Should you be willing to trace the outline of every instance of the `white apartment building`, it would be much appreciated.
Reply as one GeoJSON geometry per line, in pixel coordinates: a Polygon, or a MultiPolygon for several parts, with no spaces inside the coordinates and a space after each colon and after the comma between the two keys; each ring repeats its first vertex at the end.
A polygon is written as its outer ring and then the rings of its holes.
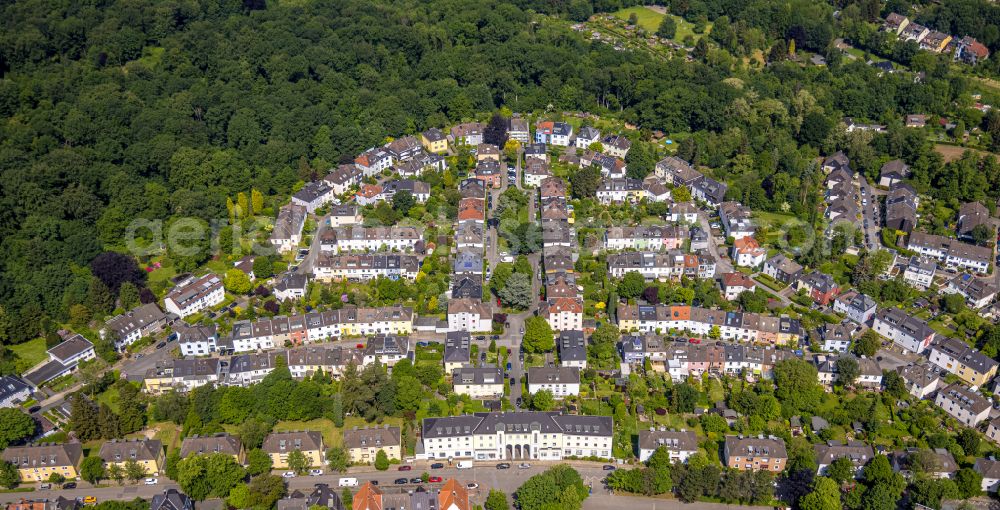
{"type": "Polygon", "coordinates": [[[225,298],[222,280],[216,275],[210,273],[199,278],[192,277],[180,283],[169,292],[164,300],[164,305],[167,312],[173,313],[182,318],[192,315],[222,302],[225,298]]]}
{"type": "Polygon", "coordinates": [[[940,390],[935,400],[935,404],[964,425],[974,428],[980,423],[988,418],[991,407],[990,402],[980,395],[969,388],[959,383],[955,383],[940,390]]]}
{"type": "Polygon", "coordinates": [[[613,418],[604,416],[583,416],[544,412],[494,412],[458,416],[424,419],[422,427],[423,459],[525,460],[559,460],[569,457],[587,457],[612,458],[613,418]]]}
{"type": "Polygon", "coordinates": [[[670,460],[675,463],[686,463],[688,458],[698,452],[698,440],[695,432],[682,429],[678,431],[669,430],[664,427],[657,428],[652,427],[647,430],[639,430],[638,435],[639,462],[647,462],[652,455],[659,449],[663,449],[669,452],[670,460]]]}
{"type": "Polygon", "coordinates": [[[456,394],[469,396],[474,399],[491,399],[501,397],[504,391],[504,378],[500,367],[464,367],[455,369],[451,372],[453,387],[456,394]]]}
{"type": "Polygon", "coordinates": [[[557,400],[567,396],[574,396],[579,394],[580,386],[580,369],[576,367],[560,367],[530,367],[527,374],[528,392],[532,394],[545,390],[549,390],[557,400]]]}
{"type": "Polygon", "coordinates": [[[875,314],[872,329],[878,334],[891,340],[902,348],[915,353],[922,353],[928,348],[935,335],[934,330],[928,326],[926,322],[908,315],[898,308],[884,308],[875,314]]]}

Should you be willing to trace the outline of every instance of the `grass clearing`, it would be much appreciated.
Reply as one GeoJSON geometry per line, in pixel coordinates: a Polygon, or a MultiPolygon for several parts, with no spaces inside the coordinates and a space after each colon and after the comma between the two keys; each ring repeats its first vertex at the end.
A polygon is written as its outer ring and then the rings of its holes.
{"type": "Polygon", "coordinates": [[[616,12],[613,15],[618,18],[627,21],[632,14],[636,14],[638,26],[650,32],[655,32],[658,28],[665,15],[654,11],[648,8],[641,6],[636,6],[623,9],[616,12]]]}
{"type": "Polygon", "coordinates": [[[16,365],[18,372],[21,373],[34,366],[46,359],[47,355],[46,343],[44,338],[39,337],[29,341],[19,344],[9,346],[9,348],[18,358],[16,365]]]}

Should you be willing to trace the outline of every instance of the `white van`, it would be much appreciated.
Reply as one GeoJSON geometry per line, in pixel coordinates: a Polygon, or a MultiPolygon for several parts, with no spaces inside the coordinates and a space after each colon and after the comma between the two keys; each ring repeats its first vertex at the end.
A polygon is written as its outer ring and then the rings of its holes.
{"type": "Polygon", "coordinates": [[[358,482],[357,478],[339,478],[339,487],[354,487],[358,486],[358,482]]]}
{"type": "Polygon", "coordinates": [[[473,468],[473,462],[471,461],[459,461],[456,466],[457,469],[469,469],[473,468]]]}

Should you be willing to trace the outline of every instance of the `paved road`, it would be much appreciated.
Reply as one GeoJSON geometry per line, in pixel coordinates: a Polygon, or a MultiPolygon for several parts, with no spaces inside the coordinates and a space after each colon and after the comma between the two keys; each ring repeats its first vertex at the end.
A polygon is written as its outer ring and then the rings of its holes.
{"type": "Polygon", "coordinates": [[[313,236],[312,242],[310,246],[308,255],[299,263],[295,272],[298,274],[305,274],[311,276],[312,272],[312,268],[321,250],[320,235],[325,229],[329,228],[329,214],[316,218],[317,228],[313,236]]]}
{"type": "Polygon", "coordinates": [[[707,213],[700,210],[698,213],[698,219],[700,226],[708,235],[708,251],[716,260],[716,274],[721,274],[733,272],[734,268],[729,258],[723,256],[726,249],[723,245],[721,254],[715,235],[712,235],[707,213]]]}
{"type": "Polygon", "coordinates": [[[864,234],[864,245],[871,251],[877,250],[880,245],[880,230],[881,220],[878,207],[878,200],[874,192],[874,188],[870,185],[865,177],[859,175],[859,184],[862,194],[862,199],[868,201],[867,205],[862,205],[862,210],[863,222],[861,227],[864,234]]]}

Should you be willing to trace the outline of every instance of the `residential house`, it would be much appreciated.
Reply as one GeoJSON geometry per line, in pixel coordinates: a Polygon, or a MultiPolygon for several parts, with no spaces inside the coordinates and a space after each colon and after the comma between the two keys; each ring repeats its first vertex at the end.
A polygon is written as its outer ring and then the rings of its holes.
{"type": "MultiPolygon", "coordinates": [[[[326,374],[336,377],[341,375],[348,366],[352,364],[358,367],[364,366],[364,354],[359,350],[351,347],[337,346],[303,346],[287,350],[287,364],[292,377],[299,380],[312,376],[321,371],[326,374]]],[[[315,318],[319,318],[320,314],[315,314],[315,318]]]]}
{"type": "Polygon", "coordinates": [[[318,209],[336,200],[336,194],[332,186],[322,180],[307,183],[298,191],[292,195],[291,202],[294,205],[304,207],[308,213],[313,214],[318,209]]]}
{"type": "Polygon", "coordinates": [[[477,179],[481,180],[488,187],[496,189],[500,187],[502,183],[502,176],[505,170],[498,160],[490,159],[478,160],[473,176],[477,179]]]}
{"type": "Polygon", "coordinates": [[[990,53],[986,46],[970,36],[964,36],[955,43],[954,59],[972,65],[985,60],[989,57],[990,53]]]}
{"type": "Polygon", "coordinates": [[[766,261],[763,270],[764,274],[781,283],[789,285],[799,280],[802,274],[803,267],[780,252],[766,261]]]}
{"type": "Polygon", "coordinates": [[[322,252],[316,259],[313,269],[313,275],[316,280],[325,282],[336,281],[348,281],[361,282],[383,277],[394,280],[403,279],[413,281],[419,272],[419,259],[413,255],[385,253],[335,255],[328,252],[322,252]]]}
{"type": "Polygon", "coordinates": [[[443,359],[445,373],[450,373],[459,368],[470,365],[471,359],[471,336],[468,331],[449,331],[446,335],[443,359]]]}
{"type": "Polygon", "coordinates": [[[470,178],[460,181],[458,187],[460,196],[464,199],[474,199],[481,200],[485,199],[486,189],[481,180],[470,178]]]}
{"type": "Polygon", "coordinates": [[[522,144],[522,146],[528,144],[531,138],[529,125],[527,119],[518,116],[514,116],[509,120],[508,135],[509,139],[515,140],[522,144]]]}
{"type": "Polygon", "coordinates": [[[684,254],[677,251],[672,251],[667,253],[655,252],[627,252],[608,255],[608,265],[610,276],[620,279],[630,272],[638,272],[648,280],[679,280],[685,276],[693,278],[713,278],[715,274],[715,261],[705,252],[694,254],[684,254]]]}
{"type": "Polygon", "coordinates": [[[876,312],[872,328],[877,333],[889,339],[902,348],[915,353],[923,353],[929,346],[936,333],[924,321],[909,315],[898,308],[890,307],[881,309],[876,312]]]}
{"type": "Polygon", "coordinates": [[[836,170],[843,170],[851,174],[853,173],[850,166],[849,158],[842,151],[839,151],[825,158],[822,164],[822,170],[828,174],[836,170]]]}
{"type": "Polygon", "coordinates": [[[148,369],[144,375],[143,384],[144,391],[153,395],[158,395],[172,391],[187,392],[204,385],[218,383],[222,376],[220,358],[204,358],[202,359],[169,359],[158,361],[153,368],[148,369]]]}
{"type": "Polygon", "coordinates": [[[795,284],[795,289],[798,290],[804,289],[813,301],[822,306],[828,305],[839,292],[839,286],[832,276],[816,271],[801,277],[795,284]]]}
{"type": "Polygon", "coordinates": [[[996,417],[990,421],[987,427],[986,434],[987,438],[996,443],[1000,443],[1000,417],[996,417]]]}
{"type": "Polygon", "coordinates": [[[31,398],[32,390],[31,386],[16,376],[10,375],[0,376],[0,408],[16,408],[27,401],[31,398]]]}
{"type": "Polygon", "coordinates": [[[673,330],[681,331],[685,330],[692,335],[707,336],[717,327],[721,340],[775,344],[796,341],[802,336],[801,325],[797,320],[784,317],[774,317],[748,312],[727,312],[699,307],[682,305],[620,305],[617,313],[619,329],[624,332],[654,333],[673,330]]]}
{"type": "Polygon", "coordinates": [[[382,147],[374,147],[360,154],[353,162],[361,172],[364,177],[372,177],[382,173],[385,170],[389,168],[394,164],[395,160],[393,153],[382,147]]]}
{"type": "Polygon", "coordinates": [[[831,441],[821,444],[814,445],[814,450],[818,467],[817,471],[817,475],[826,475],[828,467],[836,460],[842,458],[846,458],[850,460],[854,470],[854,474],[855,478],[859,478],[865,465],[874,457],[874,452],[870,446],[864,442],[853,440],[844,444],[838,441],[831,441]]]}
{"type": "Polygon", "coordinates": [[[834,300],[833,307],[834,311],[845,315],[852,321],[859,324],[866,324],[876,312],[877,306],[874,300],[868,296],[852,290],[845,293],[839,296],[834,300]]]}
{"type": "Polygon", "coordinates": [[[422,133],[421,134],[421,144],[427,152],[437,154],[446,153],[448,149],[448,145],[447,138],[443,132],[437,128],[432,127],[422,133]]]}
{"type": "Polygon", "coordinates": [[[990,229],[991,234],[996,234],[995,230],[990,224],[990,214],[988,209],[980,202],[969,202],[961,204],[958,214],[957,228],[958,238],[968,240],[973,240],[973,230],[980,225],[984,225],[990,229]]]}
{"type": "Polygon", "coordinates": [[[716,207],[724,201],[728,186],[724,183],[715,180],[707,176],[703,176],[691,186],[691,195],[693,199],[703,202],[711,207],[716,207]]]}
{"type": "Polygon", "coordinates": [[[153,495],[150,504],[150,510],[194,510],[195,506],[194,502],[190,497],[174,488],[170,488],[165,490],[161,493],[153,495]]]}
{"type": "Polygon", "coordinates": [[[191,326],[184,323],[179,323],[174,327],[174,331],[177,335],[177,342],[183,356],[201,356],[208,355],[214,352],[218,349],[218,339],[216,325],[212,324],[205,326],[191,326]]]}
{"type": "Polygon", "coordinates": [[[363,362],[366,366],[372,363],[378,363],[388,367],[392,367],[398,362],[408,357],[409,351],[409,337],[386,334],[371,337],[364,348],[364,357],[363,362]]]}
{"type": "Polygon", "coordinates": [[[59,444],[47,443],[22,446],[8,446],[0,455],[3,461],[11,463],[17,470],[21,482],[47,482],[52,474],[57,474],[69,480],[78,479],[80,465],[83,458],[82,446],[78,441],[59,444]]]}
{"type": "Polygon", "coordinates": [[[967,304],[970,308],[978,310],[987,306],[995,300],[998,290],[996,286],[988,279],[981,279],[966,273],[962,273],[949,280],[946,286],[941,289],[941,292],[947,294],[957,294],[965,298],[967,304]]]}
{"type": "Polygon", "coordinates": [[[847,353],[851,342],[851,330],[847,327],[841,324],[825,324],[819,328],[819,333],[820,337],[823,342],[823,350],[829,352],[847,353]]]}
{"type": "Polygon", "coordinates": [[[942,53],[952,40],[953,39],[951,35],[934,30],[931,30],[920,42],[920,48],[929,51],[936,53],[942,53]]]}
{"type": "Polygon", "coordinates": [[[906,183],[897,181],[890,185],[890,190],[885,202],[885,227],[910,234],[916,225],[919,200],[915,191],[906,183]]]}
{"type": "Polygon", "coordinates": [[[698,222],[698,218],[699,208],[692,202],[687,202],[675,203],[670,206],[667,217],[670,221],[679,222],[690,224],[694,224],[698,222]]]}
{"type": "Polygon", "coordinates": [[[992,407],[990,401],[961,383],[954,383],[940,390],[935,399],[935,404],[947,413],[966,426],[974,428],[983,421],[989,418],[989,414],[992,407]]]}
{"type": "Polygon", "coordinates": [[[96,352],[92,343],[79,334],[70,334],[63,341],[47,350],[49,360],[29,372],[23,374],[24,380],[36,388],[47,382],[64,375],[72,373],[77,367],[80,362],[96,358],[96,352]]]}
{"type": "Polygon", "coordinates": [[[458,207],[458,214],[457,218],[459,222],[470,221],[485,222],[485,199],[468,198],[464,198],[460,200],[458,207]]]}
{"type": "Polygon", "coordinates": [[[328,217],[329,221],[328,225],[331,227],[339,227],[348,225],[359,224],[363,223],[363,218],[361,214],[360,209],[357,204],[334,205],[330,210],[328,217]]]}
{"type": "Polygon", "coordinates": [[[894,12],[887,15],[883,25],[883,30],[890,32],[898,36],[902,30],[909,24],[908,18],[894,12]]]}
{"type": "Polygon", "coordinates": [[[549,164],[549,156],[546,144],[544,143],[531,143],[524,146],[524,155],[525,161],[539,160],[549,164]]]}
{"type": "Polygon", "coordinates": [[[464,366],[451,371],[454,393],[461,395],[466,395],[474,399],[491,399],[501,397],[504,392],[504,377],[502,371],[499,367],[492,367],[488,366],[478,367],[464,366]]]}
{"type": "Polygon", "coordinates": [[[384,146],[392,156],[394,163],[399,162],[406,161],[415,157],[423,152],[422,142],[412,135],[409,135],[395,139],[384,146]]]}
{"type": "Polygon", "coordinates": [[[647,462],[656,451],[661,449],[669,453],[671,463],[686,463],[688,458],[698,452],[698,439],[695,432],[682,429],[678,431],[671,429],[650,427],[649,429],[639,429],[638,434],[638,455],[640,462],[647,462]]]}
{"type": "Polygon", "coordinates": [[[936,263],[923,257],[911,256],[904,271],[903,276],[904,281],[920,290],[926,290],[933,282],[936,271],[936,263]]]}
{"type": "Polygon", "coordinates": [[[275,246],[278,251],[282,253],[290,252],[298,246],[301,241],[303,228],[307,214],[307,209],[303,206],[290,204],[280,208],[270,238],[271,244],[275,246]]]}
{"type": "Polygon", "coordinates": [[[536,124],[535,135],[534,139],[536,143],[542,143],[565,147],[570,145],[570,142],[573,136],[573,129],[571,125],[563,122],[545,121],[541,121],[536,124]]]}
{"type": "Polygon", "coordinates": [[[401,443],[401,431],[399,427],[386,425],[379,427],[367,427],[361,428],[355,427],[343,430],[343,446],[347,451],[351,464],[374,464],[379,451],[384,452],[389,460],[402,460],[401,443]]]}
{"type": "Polygon", "coordinates": [[[274,371],[277,366],[279,357],[285,357],[286,353],[282,350],[274,351],[243,354],[232,356],[229,360],[228,370],[222,383],[227,386],[249,387],[260,382],[274,371]]]}
{"type": "Polygon", "coordinates": [[[685,237],[678,225],[651,225],[647,226],[627,227],[613,226],[605,230],[605,250],[632,250],[657,252],[675,250],[681,248],[685,237]]]}
{"type": "Polygon", "coordinates": [[[469,251],[470,252],[481,252],[485,246],[485,240],[484,225],[477,222],[462,222],[457,225],[455,233],[455,241],[457,249],[461,252],[469,251]]]}
{"type": "Polygon", "coordinates": [[[483,295],[482,280],[482,276],[478,275],[468,275],[458,275],[453,283],[451,294],[451,299],[471,298],[477,300],[481,300],[483,295]]]}
{"type": "Polygon", "coordinates": [[[545,318],[554,331],[573,330],[583,330],[583,299],[579,297],[553,297],[541,302],[538,308],[538,316],[545,318]]]}
{"type": "Polygon", "coordinates": [[[602,140],[603,152],[608,155],[617,158],[624,159],[631,147],[631,141],[623,135],[607,135],[602,140]]]}
{"type": "Polygon", "coordinates": [[[355,200],[358,205],[365,206],[374,205],[381,201],[383,189],[381,185],[364,183],[355,195],[355,200]]]}
{"type": "MultiPolygon", "coordinates": [[[[472,510],[472,506],[470,503],[469,490],[452,477],[446,481],[438,493],[437,503],[440,510],[472,510]]],[[[414,504],[410,508],[420,509],[424,507],[414,504]]]]}
{"type": "Polygon", "coordinates": [[[904,126],[910,128],[922,128],[926,126],[928,116],[923,114],[910,114],[905,116],[904,126]]]}
{"type": "Polygon", "coordinates": [[[909,166],[901,160],[897,159],[883,164],[880,171],[879,185],[888,188],[909,178],[911,171],[909,166]]]}
{"type": "Polygon", "coordinates": [[[580,371],[579,367],[550,366],[548,367],[529,367],[527,371],[527,383],[528,391],[531,395],[544,390],[550,391],[557,400],[567,396],[574,396],[579,394],[580,386],[580,371]]]}
{"type": "Polygon", "coordinates": [[[723,273],[720,280],[723,297],[731,302],[738,299],[740,294],[744,292],[749,292],[753,293],[756,289],[756,283],[748,276],[739,272],[723,273]]]}
{"type": "Polygon", "coordinates": [[[626,178],[614,178],[612,179],[604,179],[596,192],[596,196],[599,202],[603,204],[622,203],[637,203],[646,197],[646,191],[641,180],[626,178]]]}
{"type": "Polygon", "coordinates": [[[962,340],[954,338],[940,336],[931,341],[928,359],[931,363],[957,376],[963,381],[971,386],[983,387],[996,376],[998,363],[962,340]]]}
{"type": "Polygon", "coordinates": [[[139,306],[126,313],[118,315],[107,321],[106,328],[101,331],[102,337],[110,336],[114,344],[116,350],[121,351],[141,338],[150,336],[160,331],[167,323],[166,316],[155,303],[148,303],[139,306]]]}
{"type": "Polygon", "coordinates": [[[488,304],[483,303],[481,300],[465,298],[463,299],[452,299],[448,304],[448,323],[450,331],[484,332],[492,330],[492,313],[488,304]]]}
{"type": "Polygon", "coordinates": [[[279,301],[303,299],[308,288],[308,275],[297,273],[291,273],[282,277],[273,289],[274,296],[279,301]]]}
{"type": "Polygon", "coordinates": [[[941,379],[938,372],[927,365],[915,365],[912,364],[899,367],[896,370],[905,383],[908,392],[915,397],[922,400],[932,393],[937,390],[941,379]]]}
{"type": "Polygon", "coordinates": [[[157,476],[165,466],[165,454],[161,441],[156,439],[145,439],[123,440],[113,439],[102,443],[98,455],[103,461],[106,469],[116,466],[124,470],[129,463],[136,463],[144,468],[146,475],[157,476]]]}
{"type": "Polygon", "coordinates": [[[325,177],[324,180],[332,189],[335,195],[342,195],[347,193],[352,187],[359,186],[364,176],[363,172],[357,165],[353,164],[344,164],[339,166],[325,177]]]}
{"type": "Polygon", "coordinates": [[[395,171],[399,176],[407,178],[413,178],[420,177],[425,171],[434,171],[443,172],[447,167],[447,161],[444,156],[434,153],[421,152],[421,153],[406,161],[395,165],[395,171]]]}
{"type": "Polygon", "coordinates": [[[552,176],[552,173],[548,164],[545,160],[536,158],[527,158],[522,169],[524,182],[526,186],[535,187],[539,187],[542,180],[552,176]]]}
{"type": "Polygon", "coordinates": [[[657,177],[664,179],[666,183],[675,187],[686,186],[690,188],[696,181],[702,178],[702,174],[693,168],[691,164],[681,159],[674,156],[669,156],[655,164],[654,173],[657,177]]]}
{"type": "Polygon", "coordinates": [[[922,25],[920,25],[914,22],[910,22],[900,31],[899,36],[902,41],[913,41],[919,43],[930,33],[930,29],[922,25]]]}
{"type": "Polygon", "coordinates": [[[738,202],[723,202],[719,207],[720,221],[725,231],[727,237],[731,237],[737,240],[746,237],[751,237],[755,234],[756,229],[751,219],[751,210],[738,202]]]}
{"type": "Polygon", "coordinates": [[[320,235],[320,246],[321,252],[331,252],[335,253],[350,252],[377,252],[386,251],[409,252],[417,251],[422,245],[421,231],[414,227],[404,226],[380,226],[366,227],[354,225],[325,229],[320,235]]]}
{"type": "Polygon", "coordinates": [[[483,262],[481,254],[475,251],[463,250],[457,253],[453,265],[453,274],[458,275],[470,274],[475,275],[483,275],[483,262]]]}
{"type": "Polygon", "coordinates": [[[1000,462],[992,458],[977,458],[973,468],[981,477],[981,490],[990,493],[997,493],[1000,486],[1000,462]]]}
{"type": "Polygon", "coordinates": [[[601,134],[600,131],[593,127],[589,126],[583,126],[580,130],[575,139],[575,147],[579,149],[588,149],[594,143],[600,141],[601,134]]]}
{"type": "Polygon", "coordinates": [[[760,267],[765,262],[767,251],[761,247],[754,237],[742,237],[735,240],[731,252],[733,263],[738,266],[754,268],[760,267]]]}
{"type": "Polygon", "coordinates": [[[454,144],[458,145],[477,146],[483,142],[483,134],[485,126],[481,123],[475,122],[470,123],[463,123],[453,126],[450,131],[451,136],[454,144]]]}
{"type": "Polygon", "coordinates": [[[671,192],[661,180],[653,175],[649,175],[642,182],[642,186],[645,192],[645,198],[651,202],[669,202],[671,199],[671,192]]]}
{"type": "Polygon", "coordinates": [[[222,280],[216,275],[210,273],[198,278],[192,277],[186,279],[173,288],[166,296],[164,300],[164,306],[167,312],[175,314],[180,318],[184,318],[221,303],[225,297],[222,280]]]}
{"type": "Polygon", "coordinates": [[[561,367],[575,367],[581,369],[587,368],[587,347],[583,331],[575,330],[564,330],[560,332],[556,341],[558,349],[559,361],[561,367]]]}
{"type": "Polygon", "coordinates": [[[352,510],[384,510],[384,496],[381,490],[371,482],[364,483],[353,497],[352,502],[352,510]]]}
{"type": "Polygon", "coordinates": [[[325,446],[321,433],[314,431],[291,431],[287,432],[271,432],[265,439],[261,449],[271,457],[273,469],[288,469],[288,455],[293,451],[300,451],[308,460],[311,466],[322,466],[325,462],[325,446]]]}
{"type": "Polygon", "coordinates": [[[723,458],[724,456],[726,466],[732,469],[752,471],[762,470],[771,471],[776,473],[784,470],[788,459],[785,443],[782,439],[771,436],[746,436],[727,435],[725,439],[723,458]]]}
{"type": "MultiPolygon", "coordinates": [[[[932,466],[925,474],[936,479],[952,478],[958,470],[958,465],[951,453],[943,448],[936,448],[932,450],[924,450],[914,447],[909,447],[904,450],[894,452],[889,455],[890,463],[895,471],[899,472],[910,479],[914,474],[912,463],[915,456],[920,456],[924,460],[930,460],[921,464],[928,464],[932,466]]],[[[921,466],[921,471],[929,466],[921,466]]]]}
{"type": "Polygon", "coordinates": [[[419,203],[424,203],[430,198],[430,184],[426,182],[410,179],[401,179],[399,180],[392,180],[384,183],[382,187],[381,200],[391,202],[396,194],[400,192],[408,192],[415,201],[419,203]]]}
{"type": "Polygon", "coordinates": [[[233,456],[237,463],[242,465],[245,461],[245,452],[240,438],[227,433],[220,432],[212,435],[201,435],[195,434],[184,438],[181,445],[180,454],[180,458],[184,459],[194,455],[206,455],[221,454],[233,456]]]}
{"type": "Polygon", "coordinates": [[[613,418],[608,416],[565,415],[553,412],[518,411],[468,414],[458,416],[425,418],[422,425],[421,440],[425,459],[523,460],[560,460],[567,457],[585,457],[612,458],[613,418]]]}

